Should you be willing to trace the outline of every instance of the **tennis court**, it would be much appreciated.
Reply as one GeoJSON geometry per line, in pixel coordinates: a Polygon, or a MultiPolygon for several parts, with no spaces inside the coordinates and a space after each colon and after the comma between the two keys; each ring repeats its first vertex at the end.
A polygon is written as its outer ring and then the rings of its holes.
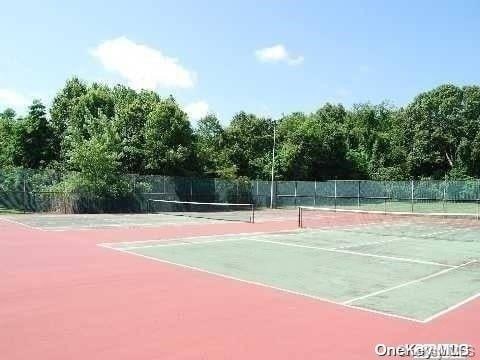
{"type": "Polygon", "coordinates": [[[476,319],[480,294],[480,223],[475,216],[442,216],[318,208],[256,209],[246,204],[184,202],[169,200],[153,200],[146,214],[24,214],[1,216],[1,267],[6,271],[5,284],[0,290],[3,300],[4,336],[15,335],[16,342],[6,354],[13,359],[15,351],[30,359],[40,352],[52,358],[70,346],[80,355],[69,358],[89,358],[87,342],[108,355],[104,358],[135,357],[140,348],[151,354],[181,355],[194,343],[207,354],[214,353],[218,341],[219,358],[227,358],[240,337],[256,349],[244,352],[235,347],[236,358],[295,358],[302,348],[301,358],[316,358],[323,350],[331,359],[338,353],[315,347],[321,342],[342,350],[342,355],[357,353],[359,359],[372,352],[375,342],[389,340],[393,343],[455,341],[477,344],[476,319]],[[59,347],[44,347],[44,337],[53,338],[59,347]],[[293,351],[284,354],[283,345],[290,341],[293,351]],[[278,346],[268,346],[275,337],[279,339],[278,346]],[[353,339],[345,345],[344,338],[353,339]]]}
{"type": "Polygon", "coordinates": [[[303,228],[293,231],[244,235],[211,236],[183,239],[112,243],[101,245],[112,249],[233,279],[273,288],[346,306],[419,322],[427,322],[480,296],[480,223],[471,220],[417,217],[388,216],[377,214],[335,213],[306,208],[298,219],[303,228]]]}
{"type": "Polygon", "coordinates": [[[257,222],[284,221],[293,220],[297,209],[255,209],[252,204],[208,203],[161,200],[150,200],[147,213],[129,214],[40,214],[36,213],[30,214],[9,214],[3,219],[39,230],[62,231],[80,229],[113,228],[155,228],[165,226],[204,225],[229,222],[253,223],[257,222]]]}

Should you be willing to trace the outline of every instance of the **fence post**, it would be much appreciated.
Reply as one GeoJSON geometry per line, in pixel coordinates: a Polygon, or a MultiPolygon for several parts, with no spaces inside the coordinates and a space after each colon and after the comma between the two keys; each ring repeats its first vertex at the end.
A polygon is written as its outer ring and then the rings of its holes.
{"type": "Polygon", "coordinates": [[[444,213],[446,213],[446,195],[447,183],[447,179],[445,175],[443,191],[442,208],[444,213]]]}
{"type": "Polygon", "coordinates": [[[314,194],[313,205],[315,208],[316,204],[317,190],[317,182],[315,179],[314,184],[314,194]]]}
{"type": "Polygon", "coordinates": [[[388,197],[387,190],[387,181],[385,180],[383,181],[384,191],[384,212],[386,216],[387,210],[387,201],[388,197]]]}
{"type": "Polygon", "coordinates": [[[414,181],[412,178],[411,183],[411,211],[413,214],[414,210],[414,181]]]}
{"type": "Polygon", "coordinates": [[[477,199],[476,204],[477,202],[477,220],[480,220],[480,179],[477,179],[477,193],[476,195],[477,199]]]}
{"type": "Polygon", "coordinates": [[[217,179],[215,178],[213,179],[214,183],[214,201],[216,202],[218,201],[219,203],[219,197],[217,191],[217,179]]]}
{"type": "Polygon", "coordinates": [[[237,178],[236,183],[236,202],[239,203],[239,181],[237,178]]]}
{"type": "Polygon", "coordinates": [[[193,180],[191,177],[190,182],[190,201],[193,201],[193,180]]]}
{"type": "Polygon", "coordinates": [[[334,209],[338,208],[337,207],[337,181],[335,178],[334,183],[334,209]]]}
{"type": "Polygon", "coordinates": [[[135,192],[136,188],[136,176],[134,173],[132,176],[132,183],[133,181],[132,188],[133,186],[132,192],[135,192]]]}
{"type": "Polygon", "coordinates": [[[23,212],[26,213],[27,202],[26,185],[26,180],[24,176],[23,181],[23,212]]]}
{"type": "Polygon", "coordinates": [[[361,182],[359,179],[357,182],[357,206],[360,210],[361,205],[360,200],[361,186],[361,182]]]}
{"type": "Polygon", "coordinates": [[[295,179],[294,184],[294,205],[297,206],[297,182],[295,179]]]}

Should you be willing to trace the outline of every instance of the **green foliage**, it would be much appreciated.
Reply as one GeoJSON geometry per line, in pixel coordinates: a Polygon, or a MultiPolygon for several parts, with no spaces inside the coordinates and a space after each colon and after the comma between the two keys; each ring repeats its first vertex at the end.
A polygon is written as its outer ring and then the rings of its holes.
{"type": "Polygon", "coordinates": [[[21,166],[32,169],[41,168],[47,166],[55,157],[53,144],[54,140],[54,133],[52,128],[46,117],[46,107],[38,100],[34,100],[29,109],[28,115],[24,118],[18,121],[16,125],[17,129],[18,145],[17,163],[21,166]]]}
{"type": "Polygon", "coordinates": [[[14,166],[21,145],[18,136],[18,128],[17,124],[15,120],[15,113],[12,109],[8,109],[1,113],[0,114],[0,168],[10,167],[14,166]]]}
{"type": "Polygon", "coordinates": [[[463,89],[451,85],[443,85],[431,91],[420,94],[406,109],[406,123],[405,131],[411,142],[411,147],[407,159],[407,164],[409,171],[414,177],[425,176],[440,178],[454,168],[458,160],[457,153],[461,140],[469,135],[466,131],[467,119],[462,115],[463,101],[463,89]]]}
{"type": "MultiPolygon", "coordinates": [[[[326,104],[313,113],[294,112],[283,116],[276,121],[243,112],[235,114],[228,125],[223,125],[216,116],[211,114],[200,120],[194,131],[184,112],[173,97],[162,97],[152,91],[137,91],[121,85],[111,87],[97,83],[90,84],[72,77],[54,98],[48,115],[44,105],[38,101],[33,102],[26,116],[19,118],[11,108],[0,113],[0,168],[54,169],[65,176],[59,187],[64,191],[94,194],[98,196],[123,196],[129,192],[128,181],[119,175],[126,173],[269,179],[271,174],[274,125],[276,129],[276,158],[275,175],[278,180],[368,179],[383,180],[426,179],[462,179],[480,177],[480,87],[444,85],[420,94],[403,108],[395,108],[387,102],[379,104],[358,104],[347,110],[341,105],[326,104]]],[[[39,182],[45,189],[51,185],[39,178],[39,182]]]]}
{"type": "Polygon", "coordinates": [[[78,139],[72,148],[67,154],[67,166],[71,171],[60,186],[64,192],[69,193],[75,192],[105,196],[117,196],[125,194],[128,190],[128,185],[125,179],[121,175],[121,170],[118,151],[118,140],[113,125],[105,115],[101,115],[99,118],[93,119],[88,124],[95,129],[95,133],[90,128],[91,136],[86,139],[78,139]]]}
{"type": "Polygon", "coordinates": [[[295,113],[280,120],[278,130],[279,137],[278,158],[278,173],[285,179],[329,179],[337,177],[346,178],[350,176],[352,169],[350,161],[347,157],[346,139],[344,127],[346,112],[343,106],[327,104],[313,114],[307,115],[300,113],[295,113]]]}
{"type": "Polygon", "coordinates": [[[211,177],[234,178],[237,170],[236,166],[231,162],[226,151],[224,151],[226,144],[226,133],[215,115],[210,114],[199,120],[194,133],[195,137],[195,148],[199,163],[201,168],[201,172],[207,176],[211,177]]]}
{"type": "Polygon", "coordinates": [[[225,151],[229,163],[233,164],[233,168],[236,176],[245,176],[251,178],[268,176],[269,172],[268,168],[270,163],[271,151],[273,144],[273,123],[271,119],[259,118],[252,114],[248,114],[243,111],[235,114],[230,124],[225,131],[226,145],[225,151]]]}
{"type": "Polygon", "coordinates": [[[142,91],[138,93],[133,90],[120,85],[117,85],[113,90],[113,96],[115,107],[115,128],[121,140],[119,158],[122,167],[126,172],[137,173],[145,173],[144,149],[146,120],[149,114],[154,110],[156,105],[160,102],[160,98],[156,93],[149,91],[142,91]]]}
{"type": "Polygon", "coordinates": [[[145,126],[145,147],[144,152],[145,156],[146,168],[153,173],[160,174],[187,174],[192,172],[196,165],[193,159],[193,131],[187,117],[186,113],[182,111],[172,97],[159,102],[148,116],[145,126]]]}

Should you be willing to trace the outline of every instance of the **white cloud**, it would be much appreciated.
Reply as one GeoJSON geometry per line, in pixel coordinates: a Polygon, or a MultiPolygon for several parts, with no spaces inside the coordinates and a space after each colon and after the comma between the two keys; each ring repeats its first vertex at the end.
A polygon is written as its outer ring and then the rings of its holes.
{"type": "Polygon", "coordinates": [[[209,104],[204,101],[198,101],[186,105],[184,109],[185,111],[188,115],[191,120],[195,121],[200,119],[206,116],[209,112],[209,104]]]}
{"type": "Polygon", "coordinates": [[[28,105],[30,101],[29,97],[22,94],[13,90],[7,89],[0,89],[0,104],[3,107],[10,107],[16,110],[21,110],[28,105]]]}
{"type": "Polygon", "coordinates": [[[138,44],[125,37],[121,37],[114,39],[105,41],[89,52],[97,58],[107,70],[117,73],[128,81],[129,86],[135,89],[179,88],[190,88],[194,86],[196,79],[196,74],[179,64],[177,59],[166,56],[160,51],[142,44],[138,44]]]}
{"type": "Polygon", "coordinates": [[[273,46],[260,49],[256,50],[255,53],[256,58],[261,62],[267,63],[284,62],[290,65],[298,65],[304,62],[304,56],[292,56],[287,50],[283,44],[279,44],[273,46]]]}

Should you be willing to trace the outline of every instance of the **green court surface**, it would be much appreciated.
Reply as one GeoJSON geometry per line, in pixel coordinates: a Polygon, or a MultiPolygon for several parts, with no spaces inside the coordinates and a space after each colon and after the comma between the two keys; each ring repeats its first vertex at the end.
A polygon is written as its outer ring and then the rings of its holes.
{"type": "Polygon", "coordinates": [[[479,228],[458,228],[396,223],[391,225],[379,224],[360,229],[352,227],[342,229],[308,230],[262,234],[218,236],[171,240],[102,244],[109,248],[238,280],[248,282],[365,310],[414,321],[425,322],[437,317],[480,295],[480,232],[479,228]]]}
{"type": "Polygon", "coordinates": [[[70,214],[66,215],[38,214],[26,214],[12,215],[5,217],[7,220],[15,222],[31,227],[47,230],[68,230],[73,229],[96,228],[129,227],[151,227],[190,223],[194,224],[201,223],[206,224],[221,221],[243,219],[249,215],[232,213],[224,214],[214,214],[203,213],[196,216],[198,217],[186,216],[181,216],[161,214],[70,214]]]}
{"type": "MultiPolygon", "coordinates": [[[[429,213],[463,214],[476,215],[480,215],[480,203],[476,201],[460,201],[456,202],[450,201],[445,202],[439,201],[417,200],[413,202],[406,200],[390,200],[386,201],[380,200],[374,200],[362,199],[362,202],[359,204],[354,201],[350,200],[346,202],[341,199],[336,203],[337,208],[350,209],[358,209],[370,211],[404,212],[429,213]]],[[[331,207],[332,203],[327,205],[331,207]]]]}
{"type": "MultiPolygon", "coordinates": [[[[68,230],[98,228],[133,227],[156,227],[170,225],[203,224],[207,225],[213,223],[226,222],[230,221],[247,223],[252,222],[252,213],[251,208],[243,211],[205,211],[199,212],[191,211],[187,212],[175,211],[163,213],[117,214],[4,214],[3,219],[30,227],[45,230],[68,230]]],[[[281,210],[262,209],[254,211],[256,215],[255,222],[284,220],[293,221],[298,212],[296,209],[291,211],[287,210],[281,210]]]]}

